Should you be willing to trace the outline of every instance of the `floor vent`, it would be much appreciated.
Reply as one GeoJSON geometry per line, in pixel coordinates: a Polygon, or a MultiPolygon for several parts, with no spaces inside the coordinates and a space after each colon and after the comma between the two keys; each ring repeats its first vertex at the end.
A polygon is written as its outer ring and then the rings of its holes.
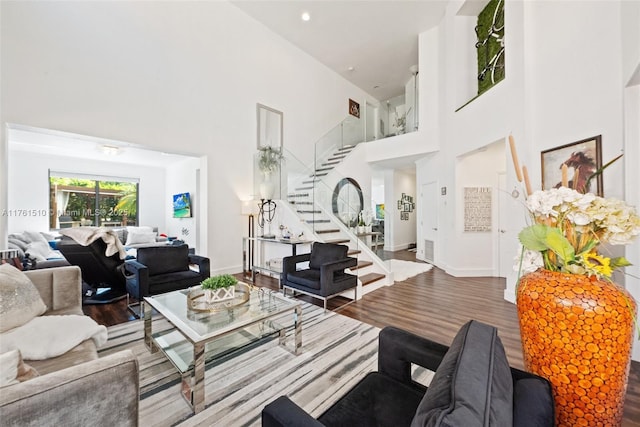
{"type": "Polygon", "coordinates": [[[424,257],[425,261],[432,262],[434,262],[434,242],[430,240],[425,240],[424,251],[424,257]]]}

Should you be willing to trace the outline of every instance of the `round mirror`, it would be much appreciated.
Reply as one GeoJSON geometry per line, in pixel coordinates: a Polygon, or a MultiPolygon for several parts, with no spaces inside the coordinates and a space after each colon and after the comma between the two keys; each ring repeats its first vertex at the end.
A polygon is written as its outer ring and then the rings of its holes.
{"type": "Polygon", "coordinates": [[[333,193],[332,202],[332,211],[343,223],[349,227],[356,227],[359,213],[363,210],[364,204],[361,188],[357,182],[351,178],[343,178],[336,186],[333,193]]]}

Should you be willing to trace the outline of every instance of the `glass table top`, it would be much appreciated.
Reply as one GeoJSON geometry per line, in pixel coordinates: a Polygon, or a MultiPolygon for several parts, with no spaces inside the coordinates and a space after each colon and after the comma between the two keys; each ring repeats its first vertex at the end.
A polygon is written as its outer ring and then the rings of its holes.
{"type": "Polygon", "coordinates": [[[280,313],[292,310],[301,304],[299,301],[291,300],[275,291],[250,287],[251,291],[248,299],[245,303],[213,312],[197,312],[189,309],[187,301],[189,289],[176,291],[144,298],[145,302],[149,304],[178,329],[193,343],[207,341],[215,337],[220,336],[264,319],[268,319],[280,313]]]}

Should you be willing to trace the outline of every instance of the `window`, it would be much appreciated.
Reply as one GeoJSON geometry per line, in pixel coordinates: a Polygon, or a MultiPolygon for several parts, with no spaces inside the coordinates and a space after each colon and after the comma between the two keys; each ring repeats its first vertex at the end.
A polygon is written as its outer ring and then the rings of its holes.
{"type": "Polygon", "coordinates": [[[103,177],[55,172],[50,171],[49,178],[50,204],[50,228],[54,229],[83,226],[122,226],[138,224],[138,195],[139,187],[138,180],[130,178],[103,177]]]}

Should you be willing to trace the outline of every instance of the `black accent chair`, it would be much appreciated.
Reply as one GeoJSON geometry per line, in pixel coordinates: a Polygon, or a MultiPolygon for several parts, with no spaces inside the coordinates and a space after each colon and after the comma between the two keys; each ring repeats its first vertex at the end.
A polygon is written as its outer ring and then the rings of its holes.
{"type": "Polygon", "coordinates": [[[125,285],[125,278],[121,267],[124,262],[117,253],[111,256],[105,256],[107,245],[102,239],[98,239],[86,246],[81,245],[71,238],[67,236],[63,236],[56,247],[63,255],[69,264],[79,266],[82,273],[82,280],[94,289],[101,288],[110,288],[115,291],[119,291],[124,297],[125,285]]]}
{"type": "Polygon", "coordinates": [[[312,244],[311,253],[291,256],[283,258],[283,271],[281,275],[281,285],[286,295],[286,289],[291,289],[293,293],[298,292],[323,300],[325,311],[327,308],[327,300],[353,288],[355,293],[353,300],[357,300],[357,276],[343,272],[344,270],[357,265],[357,260],[347,255],[348,249],[346,245],[316,242],[312,244]],[[297,264],[309,261],[309,269],[297,270],[297,264]]]}
{"type": "Polygon", "coordinates": [[[125,267],[127,298],[132,297],[138,301],[134,304],[127,302],[128,307],[137,317],[141,315],[133,309],[144,297],[181,289],[196,285],[210,276],[210,259],[205,257],[190,254],[188,245],[172,245],[137,248],[137,258],[125,261],[125,267]],[[189,268],[191,264],[198,265],[198,272],[189,268]]]}
{"type": "Polygon", "coordinates": [[[551,385],[546,379],[509,366],[502,344],[494,327],[475,321],[469,321],[460,330],[449,347],[394,327],[385,327],[379,334],[378,372],[369,373],[316,420],[284,395],[265,406],[262,412],[262,427],[299,426],[342,426],[387,426],[392,427],[413,426],[452,426],[469,427],[480,426],[553,427],[555,422],[554,404],[551,385]],[[414,381],[411,376],[412,363],[436,372],[428,388],[414,381]]]}

